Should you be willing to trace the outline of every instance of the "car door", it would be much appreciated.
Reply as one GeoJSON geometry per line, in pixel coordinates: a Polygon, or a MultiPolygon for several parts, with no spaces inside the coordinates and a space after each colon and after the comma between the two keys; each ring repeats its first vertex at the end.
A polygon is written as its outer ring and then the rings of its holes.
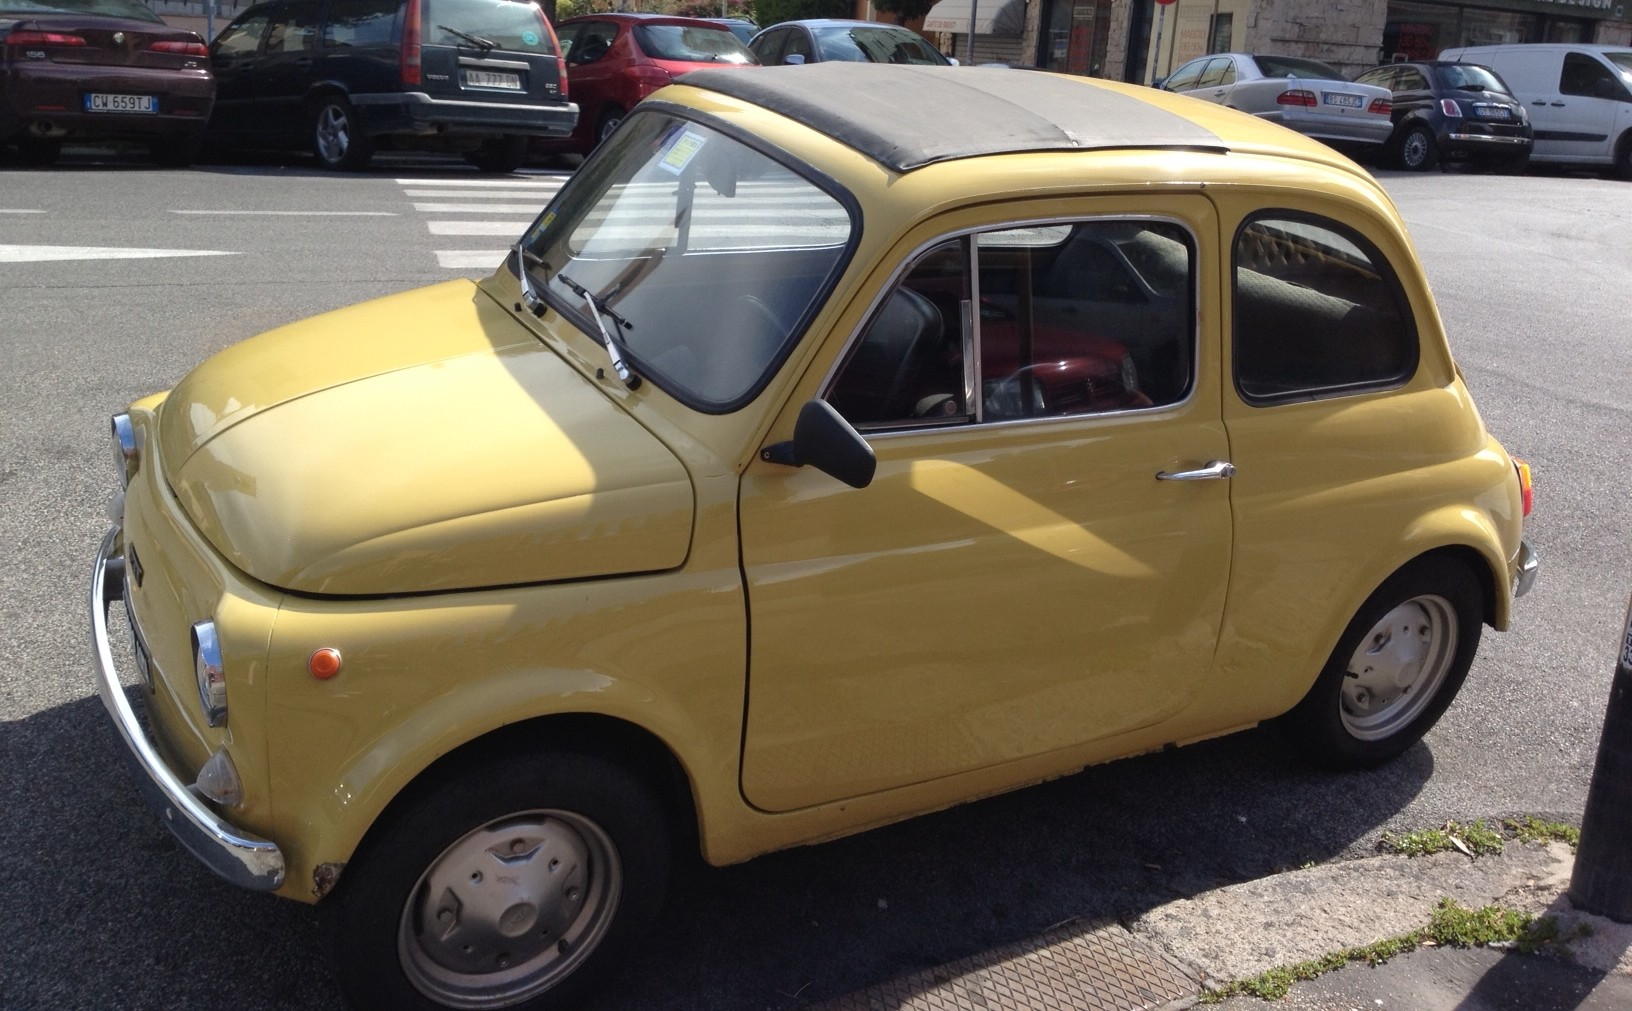
{"type": "Polygon", "coordinates": [[[212,68],[216,83],[216,97],[208,129],[215,135],[250,133],[256,130],[259,89],[256,83],[256,70],[271,17],[270,8],[250,9],[235,19],[217,35],[210,48],[212,68]]]}
{"type": "Polygon", "coordinates": [[[817,388],[829,404],[865,435],[878,459],[872,484],[855,490],[812,468],[793,469],[762,460],[750,466],[741,484],[740,525],[752,631],[742,785],[749,802],[767,810],[791,810],[1029,759],[1063,770],[1084,764],[1097,741],[1162,743],[1160,723],[1185,709],[1207,675],[1215,647],[1231,553],[1227,445],[1221,425],[1217,357],[1197,350],[1198,334],[1216,328],[1215,287],[1202,281],[1211,258],[1212,205],[1195,196],[1149,200],[1132,216],[1118,203],[1051,204],[1046,221],[990,221],[920,230],[900,247],[901,273],[881,281],[863,322],[817,388]],[[1096,321],[1090,294],[1072,324],[1044,320],[1031,310],[1054,267],[1077,241],[1123,243],[1144,250],[1126,261],[1160,260],[1182,292],[1165,320],[1145,330],[1096,321]]]}
{"type": "Polygon", "coordinates": [[[1616,135],[1617,119],[1632,100],[1626,85],[1599,60],[1587,53],[1569,52],[1564,55],[1556,96],[1549,101],[1544,130],[1538,125],[1534,137],[1534,157],[1607,162],[1613,158],[1613,139],[1616,135]]]}
{"type": "Polygon", "coordinates": [[[294,3],[274,6],[264,44],[253,74],[258,131],[289,138],[305,136],[309,125],[306,104],[308,92],[314,81],[319,38],[319,3],[294,3]]]}

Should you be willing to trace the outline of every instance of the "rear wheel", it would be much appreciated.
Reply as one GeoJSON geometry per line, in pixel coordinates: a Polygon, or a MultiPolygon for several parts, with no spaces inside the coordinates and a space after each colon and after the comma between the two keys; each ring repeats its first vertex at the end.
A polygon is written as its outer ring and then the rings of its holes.
{"type": "Polygon", "coordinates": [[[361,131],[355,110],[350,103],[340,96],[330,96],[319,100],[315,108],[312,131],[313,152],[319,164],[328,169],[339,171],[357,171],[366,167],[373,154],[373,144],[361,131]]]}
{"type": "Polygon", "coordinates": [[[410,803],[348,868],[335,898],[336,974],[358,1008],[551,1011],[576,1006],[599,986],[655,916],[665,889],[670,859],[670,827],[657,800],[644,783],[622,766],[593,756],[568,753],[540,753],[473,766],[410,803]]]}
{"type": "Polygon", "coordinates": [[[62,139],[33,137],[25,134],[16,139],[20,163],[26,167],[49,167],[58,160],[63,144],[62,139]]]}
{"type": "Polygon", "coordinates": [[[1471,667],[1481,632],[1481,590],[1468,567],[1455,559],[1437,556],[1414,561],[1384,582],[1357,612],[1307,696],[1279,722],[1312,758],[1337,768],[1364,768],[1386,761],[1408,749],[1434,725],[1457,694],[1471,667]]]}
{"type": "Polygon", "coordinates": [[[1410,171],[1426,171],[1436,166],[1440,158],[1434,132],[1421,123],[1409,127],[1401,136],[1396,146],[1396,160],[1400,167],[1410,171]]]}
{"type": "Polygon", "coordinates": [[[485,173],[511,173],[524,163],[528,149],[528,139],[524,136],[508,135],[503,137],[485,141],[478,150],[465,154],[466,161],[485,173]]]}
{"type": "Polygon", "coordinates": [[[191,136],[166,138],[148,142],[149,153],[152,160],[161,167],[178,168],[190,165],[197,157],[201,148],[201,138],[195,134],[191,136]]]}

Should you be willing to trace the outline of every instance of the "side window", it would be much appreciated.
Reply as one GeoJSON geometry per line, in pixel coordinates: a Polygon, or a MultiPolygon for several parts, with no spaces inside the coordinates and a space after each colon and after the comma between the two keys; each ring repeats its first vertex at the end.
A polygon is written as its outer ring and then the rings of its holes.
{"type": "Polygon", "coordinates": [[[1430,84],[1422,73],[1413,68],[1405,68],[1400,71],[1393,85],[1392,90],[1403,91],[1417,91],[1428,90],[1430,84]]]}
{"type": "Polygon", "coordinates": [[[1417,330],[1399,284],[1383,255],[1366,239],[1339,223],[1310,216],[1287,214],[1253,218],[1238,231],[1234,247],[1234,367],[1237,390],[1247,402],[1268,403],[1344,394],[1404,384],[1414,372],[1418,361],[1417,330]]]}
{"type": "Polygon", "coordinates": [[[1227,58],[1217,58],[1207,64],[1196,84],[1197,88],[1217,87],[1229,83],[1233,83],[1232,62],[1227,58]],[[1225,80],[1228,73],[1229,80],[1225,80]]]}
{"type": "Polygon", "coordinates": [[[268,29],[266,51],[268,55],[311,52],[316,46],[316,7],[308,9],[285,9],[276,16],[268,29]]]}
{"type": "Polygon", "coordinates": [[[935,246],[921,256],[875,312],[859,341],[854,345],[827,399],[844,418],[859,428],[898,427],[905,425],[968,420],[962,319],[969,301],[968,239],[954,239],[935,246]]]}
{"type": "Polygon", "coordinates": [[[258,51],[261,41],[266,33],[269,22],[268,14],[260,14],[231,25],[217,36],[213,47],[215,57],[246,57],[254,55],[258,51]]]}
{"type": "Polygon", "coordinates": [[[788,33],[785,50],[781,55],[779,62],[786,62],[787,58],[795,55],[802,56],[805,63],[816,62],[815,50],[808,34],[802,30],[792,28],[788,33]]]}
{"type": "Polygon", "coordinates": [[[1163,89],[1176,92],[1180,92],[1196,87],[1195,83],[1208,62],[1204,60],[1197,60],[1183,66],[1162,85],[1163,89]]]}
{"type": "Polygon", "coordinates": [[[578,26],[568,57],[569,64],[580,65],[596,62],[608,54],[616,37],[617,27],[610,23],[593,22],[578,26]]]}
{"type": "Polygon", "coordinates": [[[398,0],[332,0],[322,35],[325,48],[352,48],[388,46],[392,44],[397,13],[400,5],[398,0]]]}
{"type": "Polygon", "coordinates": [[[1183,228],[1165,222],[1097,220],[990,231],[941,243],[921,255],[875,313],[841,369],[827,398],[857,428],[897,428],[1094,414],[1172,404],[1184,398],[1192,385],[1193,353],[1194,244],[1183,228]]]}
{"type": "Polygon", "coordinates": [[[1562,94],[1574,96],[1604,98],[1618,98],[1625,96],[1625,91],[1606,67],[1592,57],[1578,53],[1566,53],[1559,86],[1562,94]]]}

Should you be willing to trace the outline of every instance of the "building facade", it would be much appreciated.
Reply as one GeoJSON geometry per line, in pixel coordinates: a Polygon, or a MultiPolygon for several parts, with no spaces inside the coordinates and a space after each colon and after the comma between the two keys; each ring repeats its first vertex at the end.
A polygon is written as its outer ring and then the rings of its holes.
{"type": "Polygon", "coordinates": [[[1186,60],[1211,52],[1242,51],[1304,56],[1324,61],[1351,75],[1381,62],[1430,58],[1449,47],[1504,42],[1547,42],[1632,43],[1631,0],[1176,0],[1165,5],[1152,0],[941,0],[925,20],[923,30],[962,62],[997,62],[1140,83],[1161,79],[1186,60]],[[971,51],[968,27],[972,12],[976,28],[971,51]]]}

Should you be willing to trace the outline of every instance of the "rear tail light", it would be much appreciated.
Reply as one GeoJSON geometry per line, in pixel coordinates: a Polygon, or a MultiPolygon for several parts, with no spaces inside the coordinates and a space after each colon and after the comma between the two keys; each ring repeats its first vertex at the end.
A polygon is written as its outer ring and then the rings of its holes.
{"type": "Polygon", "coordinates": [[[1460,106],[1455,100],[1449,99],[1442,99],[1440,102],[1441,111],[1445,116],[1459,118],[1464,115],[1460,106]]]}
{"type": "Polygon", "coordinates": [[[1522,516],[1527,517],[1531,514],[1533,507],[1533,487],[1531,467],[1524,461],[1514,457],[1513,462],[1519,481],[1522,505],[1522,516]]]}
{"type": "Polygon", "coordinates": [[[401,83],[405,85],[419,85],[422,79],[421,62],[421,0],[407,0],[403,33],[400,71],[401,83]]]}
{"type": "Polygon", "coordinates": [[[1386,116],[1390,116],[1392,112],[1392,104],[1391,99],[1376,98],[1370,104],[1367,110],[1371,113],[1386,116]]]}
{"type": "Polygon", "coordinates": [[[24,30],[12,32],[5,40],[6,45],[15,47],[32,46],[63,47],[82,47],[88,44],[83,37],[70,33],[44,31],[24,30]]]}
{"type": "Polygon", "coordinates": [[[209,54],[208,48],[201,42],[194,41],[161,40],[153,43],[148,47],[149,51],[207,58],[209,54]]]}
{"type": "Polygon", "coordinates": [[[559,96],[564,100],[568,98],[569,92],[569,80],[565,56],[562,52],[558,39],[553,27],[540,9],[538,13],[538,19],[543,31],[542,35],[549,40],[549,50],[554,53],[557,66],[557,80],[559,96]]]}
{"type": "Polygon", "coordinates": [[[1281,105],[1305,107],[1315,107],[1317,103],[1313,92],[1305,89],[1290,89],[1278,96],[1276,102],[1281,105]]]}

